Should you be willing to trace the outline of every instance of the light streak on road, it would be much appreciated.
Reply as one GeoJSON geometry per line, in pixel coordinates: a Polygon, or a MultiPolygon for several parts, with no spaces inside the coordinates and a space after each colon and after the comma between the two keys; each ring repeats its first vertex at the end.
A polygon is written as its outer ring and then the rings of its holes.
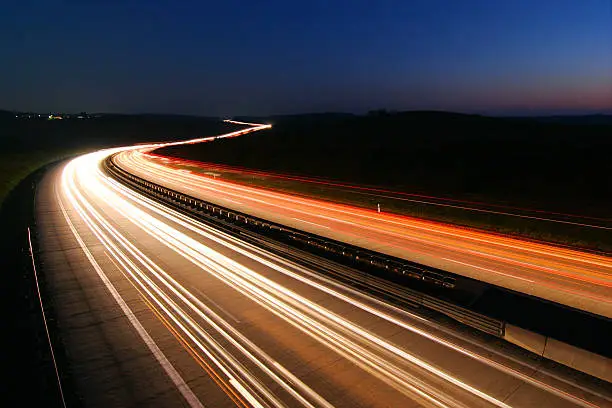
{"type": "MultiPolygon", "coordinates": [[[[64,172],[63,183],[66,198],[105,246],[109,254],[114,257],[124,270],[158,306],[182,331],[216,366],[226,376],[225,380],[236,388],[238,392],[250,401],[254,399],[236,377],[243,376],[252,386],[272,400],[274,406],[283,406],[270,392],[262,387],[258,380],[245,371],[234,357],[217,344],[211,336],[203,330],[169,297],[161,290],[129,256],[133,256],[151,273],[183,300],[188,300],[167,282],[169,275],[141,252],[95,210],[79,191],[75,182],[79,159],[69,163],[64,172]],[[195,331],[208,342],[208,347],[191,332],[195,331]],[[225,362],[216,357],[217,354],[223,355],[225,362]],[[211,352],[209,348],[213,348],[215,353],[211,352]],[[241,384],[238,389],[236,384],[241,384]],[[122,244],[122,248],[117,243],[122,244]]],[[[105,178],[100,174],[87,177],[83,169],[86,165],[80,167],[79,175],[84,184],[90,186],[102,200],[108,202],[112,200],[114,206],[118,207],[128,205],[120,196],[113,195],[111,191],[99,182],[105,178]]],[[[310,394],[314,394],[314,400],[325,401],[298,380],[291,378],[293,382],[310,394]]],[[[210,315],[217,321],[229,328],[229,324],[206,307],[209,315],[200,315],[208,320],[210,315]]],[[[200,308],[196,308],[191,301],[185,302],[197,311],[201,312],[203,304],[199,304],[200,308]]],[[[286,382],[275,376],[283,387],[290,387],[286,382]]],[[[183,292],[194,298],[185,288],[181,288],[183,292]]],[[[136,221],[142,214],[130,219],[136,221]]],[[[83,157],[85,163],[92,158],[83,157]]],[[[313,406],[305,402],[303,406],[313,406]]],[[[226,331],[221,333],[229,337],[226,331]]],[[[255,358],[252,354],[248,354],[250,358],[255,358]]],[[[304,402],[308,401],[297,395],[304,402]]]]}
{"type": "Polygon", "coordinates": [[[604,256],[472,230],[414,218],[389,214],[380,214],[374,211],[252,187],[194,173],[180,175],[171,167],[158,161],[155,157],[138,150],[117,155],[115,160],[121,167],[157,183],[179,191],[189,189],[189,194],[244,212],[292,226],[337,240],[350,242],[396,256],[443,269],[575,307],[612,318],[612,259],[604,256]],[[242,204],[236,206],[236,199],[242,204]]]}
{"type": "MultiPolygon", "coordinates": [[[[100,171],[99,164],[112,153],[151,149],[161,143],[143,146],[105,150],[77,158],[66,165],[57,189],[58,200],[70,228],[100,279],[191,407],[206,405],[205,394],[197,394],[183,380],[165,350],[144,326],[125,302],[111,277],[120,274],[137,292],[151,311],[236,405],[257,407],[284,406],[331,407],[329,390],[315,388],[293,373],[297,368],[273,356],[274,350],[262,345],[244,333],[243,316],[234,317],[235,309],[227,311],[213,300],[214,295],[204,287],[192,288],[171,267],[181,259],[192,265],[195,282],[198,276],[212,278],[268,316],[269,324],[296,331],[295,348],[307,339],[350,364],[350,369],[369,374],[370,381],[387,386],[419,404],[442,407],[514,406],[507,401],[515,392],[517,382],[530,392],[553,399],[561,406],[598,406],[590,401],[598,395],[584,391],[589,398],[577,396],[577,385],[561,381],[543,371],[538,379],[530,377],[531,366],[449,330],[362,293],[230,235],[216,230],[140,195],[106,176],[100,171]],[[510,395],[496,389],[487,389],[487,379],[455,374],[441,362],[402,343],[397,333],[408,333],[429,341],[445,353],[455,353],[464,364],[513,379],[510,395]],[[100,254],[110,259],[113,270],[102,268],[100,254]]],[[[179,173],[182,181],[192,185],[191,174],[179,173]]],[[[350,390],[359,396],[360,389],[350,390]]]]}
{"type": "MultiPolygon", "coordinates": [[[[441,228],[445,224],[424,222],[420,224],[411,225],[406,221],[414,218],[389,215],[382,217],[372,211],[344,205],[330,206],[327,202],[310,199],[302,199],[284,194],[279,194],[262,189],[248,187],[221,180],[208,185],[209,179],[190,172],[192,177],[184,179],[197,187],[211,190],[216,193],[223,193],[222,187],[231,191],[230,195],[235,194],[253,194],[281,200],[282,204],[293,203],[311,207],[311,214],[322,209],[330,209],[331,211],[374,221],[378,224],[392,224],[404,227],[433,231],[456,238],[463,238],[474,241],[520,250],[532,252],[542,255],[557,257],[594,264],[600,266],[612,267],[612,262],[610,258],[545,245],[511,238],[505,239],[499,239],[496,235],[481,233],[460,228],[441,228]]],[[[148,155],[144,155],[134,151],[132,156],[121,156],[122,163],[126,165],[149,171],[156,176],[162,178],[176,171],[163,166],[157,166],[146,160],[148,155]]],[[[282,205],[269,204],[278,207],[282,207],[282,205]]]]}
{"type": "Polygon", "coordinates": [[[610,226],[597,224],[594,222],[610,223],[612,219],[549,211],[473,201],[401,192],[374,187],[369,187],[319,178],[275,173],[237,166],[232,166],[216,163],[202,162],[181,158],[164,156],[159,153],[150,152],[149,155],[177,166],[186,165],[242,175],[258,176],[275,180],[281,180],[296,181],[301,183],[319,185],[348,191],[352,193],[385,199],[397,200],[442,207],[454,208],[469,211],[531,219],[556,223],[573,225],[597,229],[612,230],[610,226]]]}
{"type": "MultiPolygon", "coordinates": [[[[190,389],[180,375],[168,360],[148,333],[142,326],[134,314],[121,297],[89,250],[67,214],[60,197],[58,195],[58,202],[66,220],[79,245],[82,249],[96,272],[108,290],[150,350],[186,400],[192,408],[197,408],[203,406],[190,389]]],[[[79,211],[80,207],[74,207],[79,211]]]]}
{"type": "MultiPolygon", "coordinates": [[[[131,200],[136,201],[170,221],[171,220],[207,239],[217,241],[216,235],[221,235],[225,245],[237,253],[247,256],[261,264],[274,269],[281,273],[331,295],[371,314],[424,337],[480,362],[505,372],[510,375],[565,398],[569,396],[565,393],[561,392],[539,381],[501,364],[470,351],[466,348],[432,335],[389,314],[382,311],[384,309],[392,310],[424,323],[439,330],[446,331],[445,329],[426,320],[416,315],[400,310],[395,307],[380,301],[366,294],[350,289],[331,280],[323,278],[307,269],[275,257],[251,244],[247,244],[229,235],[213,231],[205,225],[181,214],[167,209],[162,205],[141,197],[115,182],[115,187],[122,190],[131,200]],[[347,296],[341,292],[348,292],[354,296],[364,298],[366,302],[358,301],[355,297],[347,296]],[[292,272],[289,268],[284,268],[278,264],[290,266],[301,273],[292,272]],[[382,309],[372,308],[367,303],[374,303],[382,309]],[[335,285],[340,291],[332,289],[335,285]],[[324,281],[325,285],[316,282],[324,281]]],[[[490,353],[498,353],[493,349],[484,347],[490,353]]],[[[464,337],[463,341],[470,341],[464,337]]]]}

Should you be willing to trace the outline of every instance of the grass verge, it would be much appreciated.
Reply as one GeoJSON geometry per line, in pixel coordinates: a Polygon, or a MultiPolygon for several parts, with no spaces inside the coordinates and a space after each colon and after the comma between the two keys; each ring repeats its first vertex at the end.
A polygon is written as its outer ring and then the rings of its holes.
{"type": "Polygon", "coordinates": [[[12,152],[0,153],[0,207],[12,189],[13,189],[24,179],[30,174],[42,167],[53,162],[86,152],[88,150],[80,149],[57,149],[55,150],[36,150],[28,152],[12,152]]]}

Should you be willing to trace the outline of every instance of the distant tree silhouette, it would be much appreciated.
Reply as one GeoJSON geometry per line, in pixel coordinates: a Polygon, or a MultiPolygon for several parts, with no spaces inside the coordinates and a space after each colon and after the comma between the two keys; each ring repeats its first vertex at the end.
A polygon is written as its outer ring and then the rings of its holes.
{"type": "Polygon", "coordinates": [[[370,110],[368,113],[369,116],[378,117],[382,117],[389,116],[390,114],[390,112],[386,109],[378,109],[374,110],[370,110]]]}

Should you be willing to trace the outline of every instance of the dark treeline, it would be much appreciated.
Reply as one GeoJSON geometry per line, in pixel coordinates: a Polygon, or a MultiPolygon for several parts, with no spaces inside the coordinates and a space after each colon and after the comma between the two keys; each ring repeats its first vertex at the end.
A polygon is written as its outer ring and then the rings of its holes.
{"type": "Polygon", "coordinates": [[[215,118],[196,117],[175,115],[105,115],[96,118],[84,119],[49,120],[45,118],[37,119],[17,119],[14,114],[0,111],[0,149],[4,152],[68,148],[88,148],[130,144],[143,142],[175,140],[215,135],[239,129],[241,127],[225,123],[215,118]]]}
{"type": "Polygon", "coordinates": [[[609,216],[609,206],[612,201],[612,159],[612,119],[606,116],[541,118],[498,118],[438,112],[421,112],[389,113],[383,111],[364,116],[332,114],[278,117],[267,119],[274,125],[273,129],[234,139],[222,140],[206,145],[166,148],[162,153],[193,159],[299,174],[325,177],[366,184],[385,186],[400,190],[523,205],[603,216],[609,216]]]}

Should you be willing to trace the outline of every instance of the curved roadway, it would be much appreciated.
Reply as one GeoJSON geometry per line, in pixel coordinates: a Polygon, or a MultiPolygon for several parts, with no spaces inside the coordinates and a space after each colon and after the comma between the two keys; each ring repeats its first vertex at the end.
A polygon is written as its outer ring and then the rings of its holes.
{"type": "MultiPolygon", "coordinates": [[[[320,273],[334,265],[306,268],[180,214],[146,198],[105,176],[98,167],[103,159],[121,148],[84,155],[49,173],[40,186],[37,202],[41,255],[63,338],[76,391],[84,406],[297,407],[414,407],[535,407],[612,406],[612,394],[605,384],[532,358],[527,353],[478,334],[431,321],[333,281],[320,273]]],[[[141,163],[138,155],[124,154],[120,163],[141,163]]],[[[157,171],[149,175],[158,181],[169,182],[157,171]]],[[[190,188],[191,178],[180,179],[190,188]]]]}

